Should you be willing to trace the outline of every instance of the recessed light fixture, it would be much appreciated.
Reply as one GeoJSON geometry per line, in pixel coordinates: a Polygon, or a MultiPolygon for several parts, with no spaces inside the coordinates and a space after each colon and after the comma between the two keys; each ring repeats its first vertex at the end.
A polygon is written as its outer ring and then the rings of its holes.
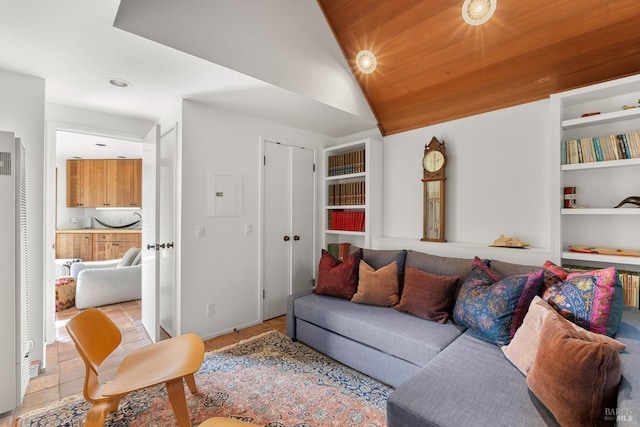
{"type": "Polygon", "coordinates": [[[108,81],[111,85],[121,88],[125,88],[131,86],[131,83],[119,78],[109,78],[108,81]]]}
{"type": "Polygon", "coordinates": [[[103,143],[97,143],[94,145],[102,147],[106,147],[107,145],[103,143]]]}
{"type": "Polygon", "coordinates": [[[376,69],[377,65],[377,60],[375,56],[372,51],[366,50],[361,50],[356,57],[356,66],[360,72],[366,74],[370,74],[376,69]]]}
{"type": "Polygon", "coordinates": [[[462,15],[464,20],[470,25],[480,25],[488,21],[492,17],[495,12],[497,4],[497,0],[465,0],[462,7],[462,15]]]}

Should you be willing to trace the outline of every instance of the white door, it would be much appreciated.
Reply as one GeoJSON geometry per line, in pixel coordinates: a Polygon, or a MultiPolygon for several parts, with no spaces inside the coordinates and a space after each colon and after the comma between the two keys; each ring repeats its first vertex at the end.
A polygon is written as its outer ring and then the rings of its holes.
{"type": "Polygon", "coordinates": [[[142,166],[142,204],[144,211],[144,217],[142,223],[142,282],[141,315],[142,323],[153,342],[159,341],[160,336],[159,331],[158,288],[156,279],[158,275],[158,259],[156,255],[156,244],[159,240],[157,235],[156,220],[159,211],[156,210],[157,190],[156,184],[158,172],[157,168],[159,151],[158,146],[160,142],[160,126],[156,125],[145,139],[143,143],[142,166]]]}
{"type": "Polygon", "coordinates": [[[178,126],[176,122],[172,127],[162,133],[160,147],[158,189],[159,199],[156,205],[159,210],[160,214],[157,220],[159,250],[156,254],[160,257],[159,274],[159,319],[161,328],[171,336],[179,335],[178,316],[178,300],[176,266],[176,235],[175,230],[176,212],[178,208],[176,201],[176,167],[178,126]]]}
{"type": "Polygon", "coordinates": [[[264,141],[263,184],[263,217],[262,221],[263,237],[263,319],[268,319],[286,314],[286,296],[312,287],[314,234],[314,154],[311,150],[264,141]]]}
{"type": "Polygon", "coordinates": [[[292,146],[292,226],[291,231],[293,235],[292,240],[292,263],[291,292],[293,294],[312,289],[314,273],[314,229],[315,195],[314,190],[315,186],[314,173],[314,152],[310,150],[292,146]]]}

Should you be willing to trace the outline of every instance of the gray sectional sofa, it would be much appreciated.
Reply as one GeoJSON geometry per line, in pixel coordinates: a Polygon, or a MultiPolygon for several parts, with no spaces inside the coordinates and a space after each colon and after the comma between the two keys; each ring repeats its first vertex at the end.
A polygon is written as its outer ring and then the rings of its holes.
{"type": "MultiPolygon", "coordinates": [[[[347,365],[394,387],[387,404],[388,427],[423,426],[545,426],[544,410],[537,409],[530,396],[524,375],[506,358],[500,347],[476,337],[473,332],[448,320],[445,324],[427,320],[387,307],[353,303],[348,300],[307,292],[289,297],[287,305],[287,333],[293,340],[298,340],[347,365]]],[[[623,366],[616,413],[623,416],[617,425],[632,425],[640,419],[640,310],[625,307],[621,324],[615,338],[628,346],[620,356],[623,366]]],[[[363,250],[363,260],[376,269],[396,259],[400,271],[409,266],[438,275],[460,277],[459,286],[470,272],[473,260],[438,256],[412,251],[363,250]]],[[[532,272],[541,268],[492,260],[490,266],[503,277],[532,272]]]]}

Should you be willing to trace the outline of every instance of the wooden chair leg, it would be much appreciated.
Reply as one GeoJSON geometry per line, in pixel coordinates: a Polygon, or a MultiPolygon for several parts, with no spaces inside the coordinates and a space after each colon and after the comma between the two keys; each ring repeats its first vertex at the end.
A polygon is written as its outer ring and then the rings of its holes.
{"type": "Polygon", "coordinates": [[[183,378],[182,377],[166,382],[166,386],[169,399],[175,414],[178,427],[191,427],[191,422],[187,406],[183,382],[183,378]]]}
{"type": "Polygon", "coordinates": [[[120,399],[118,398],[119,399],[114,399],[111,403],[110,407],[108,412],[111,413],[115,412],[118,410],[120,399]]]}
{"type": "Polygon", "coordinates": [[[86,418],[85,423],[85,427],[103,427],[107,415],[110,411],[112,405],[112,401],[100,401],[92,404],[86,418]]]}
{"type": "Polygon", "coordinates": [[[198,392],[197,385],[193,374],[189,374],[184,377],[184,379],[191,393],[194,394],[198,392]]]}

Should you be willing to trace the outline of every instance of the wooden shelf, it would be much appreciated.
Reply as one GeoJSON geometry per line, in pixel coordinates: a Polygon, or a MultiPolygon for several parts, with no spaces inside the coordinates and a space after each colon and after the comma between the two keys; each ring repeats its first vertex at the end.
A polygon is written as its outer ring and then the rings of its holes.
{"type": "Polygon", "coordinates": [[[562,251],[562,258],[565,260],[575,260],[582,261],[599,262],[609,264],[624,264],[631,265],[640,266],[640,257],[621,256],[609,255],[594,254],[574,252],[568,251],[562,251]]]}
{"type": "Polygon", "coordinates": [[[348,210],[360,210],[365,209],[366,205],[335,205],[331,206],[326,206],[325,209],[330,210],[337,210],[341,209],[348,210]]]}
{"type": "Polygon", "coordinates": [[[324,232],[327,234],[345,235],[358,236],[365,236],[365,232],[348,231],[342,230],[330,230],[328,229],[324,232]]]}
{"type": "Polygon", "coordinates": [[[569,208],[565,208],[561,210],[561,215],[640,215],[640,208],[576,208],[573,209],[569,208]]]}
{"type": "Polygon", "coordinates": [[[640,118],[640,108],[631,108],[633,109],[620,110],[596,115],[565,120],[561,122],[561,126],[565,130],[586,126],[599,124],[612,123],[631,119],[635,117],[640,118]]]}

